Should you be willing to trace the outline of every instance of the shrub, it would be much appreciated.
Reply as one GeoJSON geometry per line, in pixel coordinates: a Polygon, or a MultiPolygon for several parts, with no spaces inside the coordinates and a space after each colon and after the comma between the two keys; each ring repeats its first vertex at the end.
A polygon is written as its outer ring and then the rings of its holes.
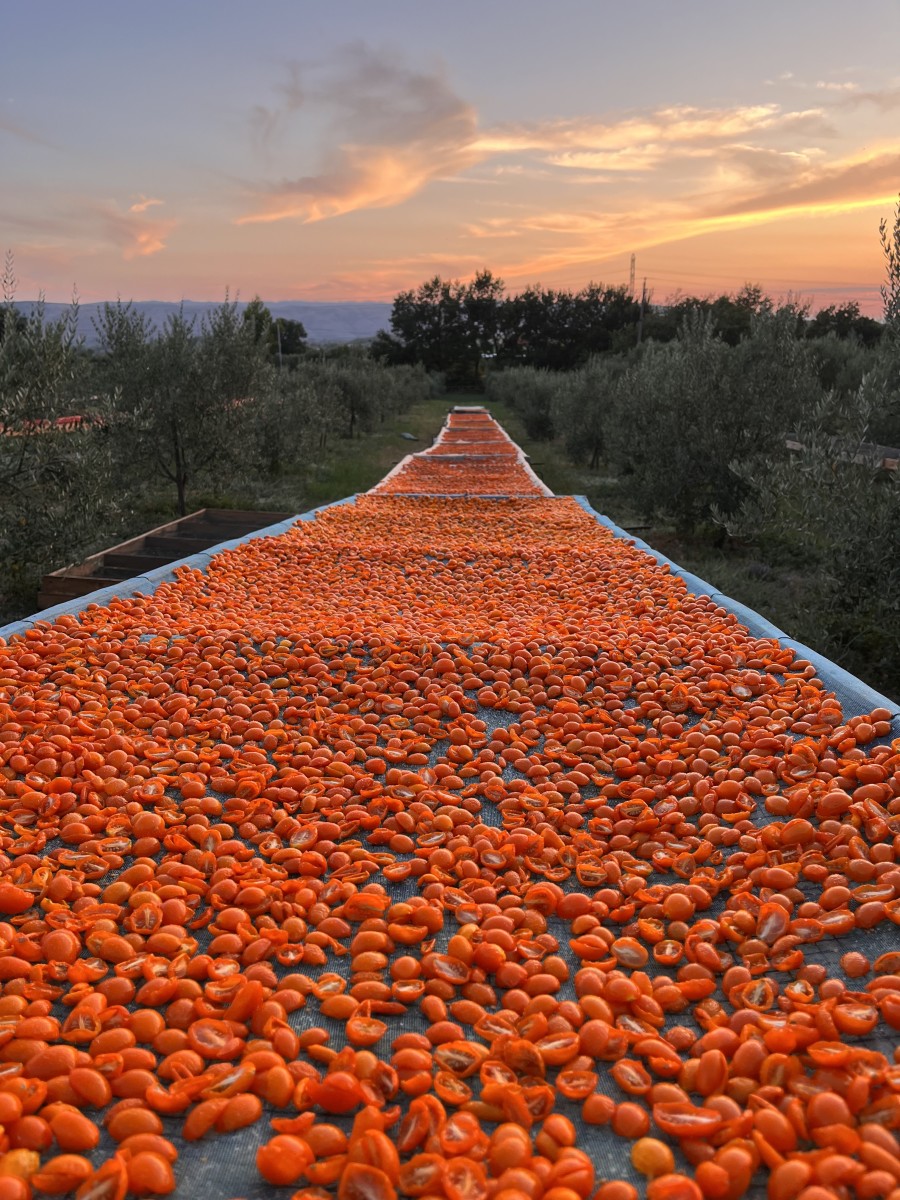
{"type": "Polygon", "coordinates": [[[796,315],[790,311],[754,316],[750,334],[733,348],[716,336],[710,314],[689,313],[675,342],[651,346],[621,379],[623,402],[611,438],[611,453],[625,474],[633,501],[649,515],[669,518],[681,534],[688,534],[700,523],[712,520],[714,509],[729,516],[751,497],[752,485],[740,468],[764,458],[786,458],[785,436],[821,394],[810,360],[796,334],[796,315]]]}
{"type": "Polygon", "coordinates": [[[55,322],[45,322],[43,304],[39,303],[27,319],[19,318],[14,307],[14,279],[11,261],[8,257],[3,281],[4,313],[0,343],[0,557],[3,563],[2,604],[7,613],[32,606],[40,575],[78,558],[113,511],[109,430],[101,402],[84,403],[84,362],[76,334],[77,304],[55,322]],[[85,413],[89,406],[91,418],[74,431],[63,431],[56,423],[57,419],[85,413]]]}
{"type": "Polygon", "coordinates": [[[594,470],[598,467],[606,448],[612,425],[621,415],[622,390],[621,385],[627,366],[625,357],[594,357],[582,368],[560,379],[553,395],[552,414],[554,427],[559,430],[567,454],[575,463],[585,465],[594,470]]]}
{"type": "Polygon", "coordinates": [[[487,398],[508,404],[521,418],[528,438],[535,440],[548,440],[554,437],[553,409],[554,395],[558,385],[558,376],[546,370],[529,367],[516,367],[489,374],[486,383],[487,398]]]}
{"type": "Polygon", "coordinates": [[[900,693],[900,559],[897,555],[897,530],[900,526],[900,472],[886,472],[864,449],[872,440],[871,419],[885,407],[884,377],[874,372],[867,375],[854,397],[842,399],[827,395],[798,428],[798,439],[804,448],[791,460],[761,463],[749,481],[753,498],[725,522],[732,534],[753,538],[770,561],[784,561],[803,571],[809,581],[801,602],[801,628],[792,632],[894,694],[900,693]]]}

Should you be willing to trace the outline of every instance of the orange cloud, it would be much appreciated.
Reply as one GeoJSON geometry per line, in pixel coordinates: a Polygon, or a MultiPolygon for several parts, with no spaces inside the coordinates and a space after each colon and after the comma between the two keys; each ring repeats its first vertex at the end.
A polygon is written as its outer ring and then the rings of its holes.
{"type": "Polygon", "coordinates": [[[255,109],[253,120],[269,135],[287,113],[303,103],[335,114],[329,140],[332,144],[318,172],[253,189],[258,196],[255,210],[236,219],[238,224],[273,222],[293,218],[310,223],[358,210],[398,205],[417,193],[432,180],[462,172],[480,157],[473,149],[477,122],[475,110],[455,94],[442,75],[417,71],[358,46],[346,51],[336,73],[323,80],[300,81],[296,69],[289,99],[281,110],[255,109]]]}
{"type": "Polygon", "coordinates": [[[167,239],[177,225],[177,221],[170,219],[151,219],[143,216],[143,209],[134,207],[123,213],[115,204],[98,205],[96,211],[100,228],[106,239],[121,249],[122,257],[127,261],[156,254],[165,249],[167,239]]]}
{"type": "Polygon", "coordinates": [[[64,252],[91,254],[112,246],[120,250],[125,261],[155,255],[164,249],[168,238],[179,223],[173,219],[155,219],[144,216],[142,207],[123,210],[115,203],[74,200],[68,204],[64,213],[26,214],[5,212],[3,220],[12,227],[40,237],[44,250],[55,247],[64,252]]]}
{"type": "Polygon", "coordinates": [[[646,146],[720,142],[749,135],[771,134],[785,132],[830,135],[834,132],[824,110],[819,108],[784,112],[777,103],[719,109],[703,109],[687,106],[667,107],[652,112],[627,114],[615,121],[603,122],[593,118],[542,123],[532,127],[509,126],[486,132],[478,138],[475,149],[485,154],[505,154],[540,151],[560,155],[565,151],[602,152],[635,152],[646,146]]]}
{"type": "MultiPolygon", "coordinates": [[[[480,190],[456,202],[440,191],[418,215],[432,222],[431,246],[445,244],[447,228],[456,228],[462,250],[477,248],[507,280],[531,280],[613,260],[619,256],[717,232],[738,231],[802,215],[833,215],[889,203],[900,178],[900,141],[868,146],[865,152],[851,150],[862,142],[856,111],[862,106],[885,113],[900,105],[900,88],[865,89],[864,82],[781,79],[780,86],[803,90],[802,104],[764,103],[708,107],[678,105],[489,127],[443,77],[355,46],[333,67],[294,67],[275,104],[254,109],[250,121],[260,146],[287,139],[297,113],[303,111],[305,136],[326,121],[326,147],[301,175],[248,187],[252,202],[236,223],[248,226],[291,219],[310,224],[344,214],[405,204],[438,181],[461,180],[480,190]]],[[[363,252],[354,279],[367,294],[397,286],[418,267],[443,269],[443,255],[403,256],[373,259],[363,252]]],[[[447,270],[453,275],[474,260],[464,253],[447,255],[447,270]]],[[[334,276],[326,287],[352,291],[351,276],[334,276]]],[[[382,226],[399,237],[397,222],[382,226]]]]}
{"type": "Polygon", "coordinates": [[[768,189],[755,196],[746,196],[725,207],[720,215],[722,219],[738,216],[770,217],[796,211],[845,211],[853,207],[889,202],[896,193],[900,176],[900,147],[891,147],[879,153],[853,157],[834,163],[822,164],[804,172],[795,180],[787,185],[768,189]]]}
{"type": "Polygon", "coordinates": [[[862,209],[884,207],[895,202],[900,171],[900,147],[891,147],[867,156],[853,156],[835,163],[815,162],[807,155],[792,179],[773,174],[759,187],[761,180],[735,176],[730,193],[717,203],[695,193],[655,200],[650,198],[620,211],[544,211],[490,218],[467,230],[468,234],[483,239],[517,237],[542,238],[544,245],[518,261],[497,262],[498,269],[511,278],[536,277],[582,263],[595,263],[622,253],[662,247],[708,233],[744,229],[798,216],[834,216],[862,209]]]}
{"type": "MultiPolygon", "coordinates": [[[[828,184],[827,152],[816,142],[838,136],[835,118],[848,107],[868,102],[885,108],[893,104],[892,89],[867,93],[848,83],[804,85],[838,97],[821,106],[789,110],[776,103],[709,108],[681,105],[626,112],[607,119],[592,117],[481,129],[474,108],[454,92],[442,74],[414,69],[357,45],[345,51],[335,70],[322,77],[315,68],[293,67],[276,106],[254,108],[250,122],[264,141],[285,130],[292,115],[301,108],[330,113],[329,146],[316,172],[252,188],[255,204],[235,222],[247,225],[295,219],[308,224],[359,210],[404,204],[434,181],[462,177],[478,164],[495,158],[494,181],[516,178],[547,182],[548,189],[618,180],[603,220],[556,202],[549,211],[523,219],[490,217],[463,225],[464,236],[484,239],[517,237],[523,229],[544,234],[586,236],[639,225],[641,211],[659,214],[654,190],[672,199],[661,207],[678,227],[694,219],[712,191],[722,197],[720,218],[752,211],[778,210],[784,205],[766,199],[772,184],[790,193],[788,204],[806,205],[803,188],[819,191],[828,184]],[[636,206],[632,187],[639,182],[643,190],[636,206]],[[632,217],[624,222],[615,215],[618,208],[632,217]]],[[[864,172],[858,183],[869,197],[884,194],[864,172]]]]}

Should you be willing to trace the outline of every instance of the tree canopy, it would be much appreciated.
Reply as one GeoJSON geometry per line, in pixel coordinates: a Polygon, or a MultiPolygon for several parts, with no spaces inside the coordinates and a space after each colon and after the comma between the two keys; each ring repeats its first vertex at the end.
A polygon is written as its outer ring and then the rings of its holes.
{"type": "Polygon", "coordinates": [[[728,345],[736,346],[749,336],[755,319],[777,312],[793,324],[797,335],[816,339],[831,336],[871,347],[878,342],[884,326],[861,313],[856,301],[824,308],[810,319],[808,306],[792,297],[776,303],[759,284],[748,283],[734,293],[702,297],[677,294],[661,305],[646,301],[643,307],[625,286],[590,283],[579,291],[533,285],[516,294],[507,294],[502,280],[485,268],[469,282],[434,277],[395,296],[390,319],[390,332],[381,332],[373,342],[373,355],[391,364],[416,363],[443,375],[449,387],[479,388],[487,368],[531,367],[556,371],[575,371],[598,354],[627,352],[641,342],[672,342],[691,315],[708,316],[715,335],[728,345]]]}
{"type": "Polygon", "coordinates": [[[259,296],[255,296],[244,309],[242,319],[244,326],[250,329],[254,344],[264,346],[269,359],[283,364],[284,357],[302,355],[307,349],[307,333],[302,322],[282,317],[273,317],[271,311],[261,300],[259,296]]]}

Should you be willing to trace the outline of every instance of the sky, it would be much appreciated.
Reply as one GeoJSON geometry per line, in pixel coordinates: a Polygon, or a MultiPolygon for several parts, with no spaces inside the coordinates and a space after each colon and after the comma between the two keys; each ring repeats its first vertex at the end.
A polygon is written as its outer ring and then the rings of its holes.
{"type": "Polygon", "coordinates": [[[852,299],[878,317],[884,269],[877,228],[895,209],[900,189],[900,5],[894,0],[762,0],[740,5],[711,0],[453,0],[333,0],[327,5],[299,0],[157,0],[151,6],[92,0],[45,0],[40,6],[0,0],[0,253],[12,251],[19,298],[101,299],[218,300],[226,294],[277,300],[384,300],[435,275],[464,279],[488,267],[514,292],[530,284],[559,287],[628,283],[633,254],[638,293],[644,282],[657,303],[677,293],[708,295],[759,282],[774,297],[793,296],[818,307],[852,299]]]}

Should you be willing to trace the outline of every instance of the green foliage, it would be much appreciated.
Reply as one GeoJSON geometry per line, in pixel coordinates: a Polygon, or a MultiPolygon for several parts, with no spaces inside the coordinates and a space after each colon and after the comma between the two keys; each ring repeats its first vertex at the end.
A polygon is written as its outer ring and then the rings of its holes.
{"type": "Polygon", "coordinates": [[[808,349],[819,383],[825,392],[833,391],[839,396],[848,396],[857,392],[865,375],[872,370],[879,351],[873,352],[854,336],[843,336],[835,329],[824,334],[818,333],[810,338],[808,349]]]}
{"type": "Polygon", "coordinates": [[[395,298],[390,319],[392,334],[380,332],[373,341],[372,352],[377,359],[390,364],[420,364],[428,371],[440,372],[446,379],[449,387],[474,387],[480,383],[483,358],[496,355],[503,282],[488,271],[478,273],[469,284],[434,277],[413,290],[402,292],[395,298]]]}
{"type": "Polygon", "coordinates": [[[900,199],[898,199],[891,225],[885,218],[881,223],[879,231],[883,255],[885,260],[886,278],[881,290],[884,306],[884,317],[887,328],[894,337],[900,337],[900,199]]]}
{"type": "Polygon", "coordinates": [[[307,352],[307,333],[303,324],[299,321],[281,317],[276,317],[273,321],[273,337],[269,342],[270,353],[274,353],[280,366],[289,358],[293,359],[307,352]]]}
{"type": "Polygon", "coordinates": [[[649,515],[668,517],[683,534],[710,520],[714,510],[730,515],[748,498],[748,484],[738,468],[764,457],[785,457],[785,437],[818,394],[818,385],[803,343],[797,339],[792,310],[755,315],[749,334],[734,348],[715,334],[712,313],[689,313],[676,342],[650,347],[623,375],[616,390],[618,402],[611,421],[610,455],[626,477],[627,488],[635,504],[649,515]]]}
{"type": "Polygon", "coordinates": [[[258,296],[254,296],[243,311],[242,320],[245,325],[249,326],[253,342],[258,346],[262,346],[272,361],[276,362],[278,366],[291,365],[296,357],[305,353],[307,349],[307,334],[302,322],[281,317],[274,317],[258,296]]]}
{"type": "Polygon", "coordinates": [[[753,540],[771,562],[789,562],[803,570],[813,585],[804,589],[798,634],[876,684],[896,692],[900,685],[900,559],[897,555],[897,531],[900,526],[900,474],[881,470],[880,461],[871,456],[872,418],[885,407],[884,377],[868,374],[855,395],[844,399],[826,394],[796,429],[803,449],[788,461],[769,460],[757,465],[749,479],[752,498],[726,522],[731,533],[753,540]]]}
{"type": "Polygon", "coordinates": [[[554,435],[553,412],[554,395],[560,385],[558,376],[548,370],[529,367],[515,367],[502,371],[494,371],[489,374],[486,381],[487,399],[508,404],[521,417],[527,437],[537,440],[550,440],[554,435]]]}
{"type": "MultiPolygon", "coordinates": [[[[171,516],[229,496],[273,506],[300,504],[325,485],[321,473],[323,455],[335,455],[343,439],[378,429],[433,393],[434,383],[420,366],[390,367],[372,360],[364,346],[345,347],[334,355],[305,353],[305,332],[299,322],[276,321],[257,298],[242,311],[227,298],[198,325],[177,312],[159,330],[128,303],[107,304],[94,324],[99,347],[88,355],[76,337],[77,304],[54,323],[47,320],[41,303],[27,319],[15,310],[13,260],[7,255],[0,309],[0,553],[3,565],[0,603],[7,617],[34,610],[41,575],[81,559],[171,516]],[[56,420],[81,414],[84,420],[73,432],[63,432],[56,420]],[[280,334],[283,354],[280,363],[275,349],[280,334]],[[281,475],[297,482],[279,485],[281,475]]],[[[366,468],[357,464],[356,476],[365,477],[366,468]]]]}
{"type": "Polygon", "coordinates": [[[2,280],[4,333],[0,346],[0,559],[3,565],[2,590],[7,604],[22,604],[32,593],[48,561],[56,565],[76,558],[90,541],[97,526],[110,516],[115,506],[109,487],[111,464],[109,433],[103,403],[91,401],[91,419],[79,431],[67,432],[55,424],[58,418],[86,412],[82,357],[76,337],[77,303],[56,322],[45,322],[42,300],[26,320],[18,316],[14,307],[15,276],[8,256],[2,280]]]}
{"type": "Polygon", "coordinates": [[[205,317],[200,330],[180,312],[169,317],[159,332],[127,304],[106,305],[97,326],[101,353],[97,366],[98,380],[109,392],[114,413],[113,424],[121,466],[134,476],[148,478],[162,476],[175,486],[179,514],[188,512],[187,488],[242,466],[245,434],[251,419],[252,400],[266,369],[264,344],[255,337],[256,325],[239,317],[236,303],[227,300],[205,317]]]}
{"type": "Polygon", "coordinates": [[[572,373],[557,387],[553,399],[554,425],[563,431],[565,450],[574,463],[586,465],[592,470],[597,470],[608,445],[612,418],[620,419],[625,411],[624,379],[627,369],[627,361],[621,356],[594,357],[580,370],[572,373]]]}
{"type": "Polygon", "coordinates": [[[597,354],[624,350],[636,343],[639,306],[624,286],[610,287],[592,283],[578,292],[531,287],[505,301],[500,314],[501,342],[499,353],[500,363],[532,366],[557,371],[575,370],[597,354]]]}
{"type": "MultiPolygon", "coordinates": [[[[709,316],[711,330],[727,345],[735,346],[750,333],[755,318],[772,314],[776,306],[758,284],[747,283],[736,293],[701,298],[676,294],[663,306],[652,308],[645,321],[644,339],[669,343],[677,338],[686,321],[695,319],[699,315],[709,316]]],[[[790,302],[780,307],[782,312],[790,312],[800,324],[805,316],[805,310],[790,302]]]]}
{"type": "Polygon", "coordinates": [[[583,364],[593,355],[635,344],[639,307],[625,288],[591,284],[578,293],[533,287],[515,296],[505,296],[503,282],[485,269],[468,284],[435,278],[395,297],[391,318],[391,334],[379,333],[372,346],[376,356],[390,363],[421,363],[427,370],[443,373],[449,387],[480,387],[487,362],[502,367],[528,366],[553,370],[570,370],[583,364]]]}
{"type": "Polygon", "coordinates": [[[254,404],[252,430],[257,474],[265,476],[274,476],[297,463],[309,460],[316,451],[325,448],[329,426],[329,415],[338,397],[321,381],[313,381],[308,371],[302,372],[277,372],[254,404]]]}
{"type": "Polygon", "coordinates": [[[22,333],[26,332],[27,322],[25,317],[19,313],[14,304],[15,279],[13,259],[11,252],[7,252],[4,261],[3,275],[0,279],[3,290],[4,301],[0,308],[0,343],[2,343],[7,330],[22,333]]]}
{"type": "Polygon", "coordinates": [[[838,306],[832,305],[819,311],[807,326],[807,336],[814,339],[832,336],[839,339],[852,339],[864,346],[869,347],[876,345],[880,339],[884,328],[878,321],[861,314],[859,304],[854,300],[838,306]]]}

